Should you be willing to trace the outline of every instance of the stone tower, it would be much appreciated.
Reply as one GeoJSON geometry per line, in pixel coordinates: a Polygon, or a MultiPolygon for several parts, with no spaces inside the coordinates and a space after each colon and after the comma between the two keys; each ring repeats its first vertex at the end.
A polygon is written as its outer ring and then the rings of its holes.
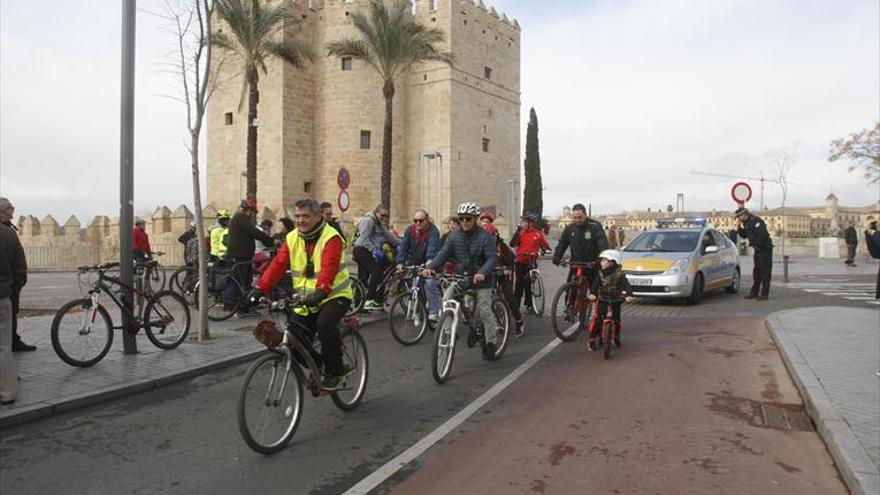
{"type": "Polygon", "coordinates": [[[834,193],[830,192],[825,201],[825,215],[830,219],[829,234],[836,236],[840,230],[840,227],[838,219],[839,206],[838,199],[834,193]]]}
{"type": "MultiPolygon", "coordinates": [[[[452,66],[436,63],[420,65],[397,80],[394,108],[392,211],[395,220],[405,223],[414,208],[425,207],[437,219],[449,214],[459,202],[473,201],[496,210],[507,218],[516,218],[520,212],[509,210],[506,183],[520,177],[520,25],[477,0],[415,0],[412,13],[421,23],[447,32],[445,47],[456,59],[452,66]]],[[[334,202],[339,190],[335,180],[338,169],[343,166],[351,172],[351,209],[347,217],[362,215],[379,203],[384,106],[381,80],[372,68],[358,61],[346,61],[326,56],[325,44],[333,39],[360,37],[349,20],[352,13],[368,8],[368,0],[298,0],[289,7],[302,22],[299,28],[285,30],[285,36],[296,36],[312,46],[316,60],[301,70],[272,59],[260,81],[258,166],[258,202],[277,211],[290,210],[297,199],[305,197],[334,202]]],[[[239,109],[241,79],[235,77],[212,99],[208,114],[208,202],[216,207],[230,208],[237,205],[244,187],[246,104],[239,109]]],[[[227,75],[233,76],[237,66],[229,63],[227,75]]]]}

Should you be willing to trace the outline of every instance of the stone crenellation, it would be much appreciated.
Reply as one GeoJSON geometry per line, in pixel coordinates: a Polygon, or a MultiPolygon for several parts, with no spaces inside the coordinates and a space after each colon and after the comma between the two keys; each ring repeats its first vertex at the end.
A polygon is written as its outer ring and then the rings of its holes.
{"type": "MultiPolygon", "coordinates": [[[[477,0],[417,0],[412,3],[413,15],[424,25],[441,28],[448,36],[442,48],[451,52],[456,60],[452,67],[437,63],[424,64],[399,77],[394,102],[392,209],[395,224],[404,222],[415,208],[424,207],[438,218],[450,214],[457,203],[470,200],[494,210],[504,217],[518,218],[519,211],[508,211],[507,182],[520,180],[520,23],[477,0]]],[[[379,202],[384,106],[380,81],[373,69],[356,60],[344,68],[340,59],[326,56],[325,44],[331,40],[359,36],[351,22],[351,13],[367,8],[368,0],[299,0],[290,4],[291,13],[303,21],[299,27],[285,30],[284,36],[294,36],[313,47],[317,57],[301,70],[275,60],[267,61],[267,74],[260,73],[258,172],[258,203],[279,211],[290,208],[301,196],[334,203],[339,191],[335,178],[340,166],[350,170],[351,216],[360,216],[379,202]],[[371,143],[361,146],[362,133],[371,143]]],[[[244,190],[246,104],[239,108],[241,78],[235,74],[234,64],[228,64],[230,83],[215,94],[208,110],[208,202],[219,208],[237,204],[244,190]]]]}

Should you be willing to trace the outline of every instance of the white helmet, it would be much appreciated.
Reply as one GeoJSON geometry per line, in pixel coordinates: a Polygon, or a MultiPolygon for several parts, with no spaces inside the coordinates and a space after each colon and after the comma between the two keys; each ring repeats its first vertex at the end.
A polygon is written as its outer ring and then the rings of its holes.
{"type": "Polygon", "coordinates": [[[464,215],[479,216],[481,211],[479,206],[472,202],[466,202],[459,205],[457,212],[458,215],[464,215]]]}
{"type": "Polygon", "coordinates": [[[616,262],[619,266],[621,263],[621,256],[619,251],[612,249],[608,249],[600,253],[599,258],[601,259],[605,259],[616,262]]]}

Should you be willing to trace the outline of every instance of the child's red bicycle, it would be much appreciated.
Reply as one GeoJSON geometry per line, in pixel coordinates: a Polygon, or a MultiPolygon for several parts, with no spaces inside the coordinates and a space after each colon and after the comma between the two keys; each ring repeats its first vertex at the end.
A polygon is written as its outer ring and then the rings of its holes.
{"type": "Polygon", "coordinates": [[[588,275],[588,269],[592,269],[596,265],[593,263],[571,262],[564,260],[560,266],[569,267],[575,270],[575,277],[567,283],[561,286],[555,294],[551,310],[551,323],[557,337],[566,342],[574,341],[579,334],[587,325],[593,305],[588,301],[591,279],[588,275]]]}
{"type": "MultiPolygon", "coordinates": [[[[615,347],[614,343],[617,339],[618,328],[615,327],[612,312],[612,305],[609,301],[607,305],[607,310],[602,322],[601,332],[599,337],[601,341],[600,345],[602,346],[604,358],[609,359],[611,355],[611,349],[615,347]]],[[[592,303],[595,307],[596,313],[598,317],[598,300],[592,303]]],[[[619,301],[621,305],[624,301],[619,301]]],[[[619,302],[614,300],[615,304],[619,302]]]]}

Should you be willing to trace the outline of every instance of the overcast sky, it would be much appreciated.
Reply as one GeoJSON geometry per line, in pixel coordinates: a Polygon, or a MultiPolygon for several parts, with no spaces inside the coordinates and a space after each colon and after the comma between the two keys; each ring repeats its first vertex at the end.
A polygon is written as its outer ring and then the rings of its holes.
{"type": "MultiPolygon", "coordinates": [[[[794,155],[789,205],[819,205],[831,188],[845,205],[864,205],[880,199],[880,185],[868,186],[858,173],[848,173],[844,164],[826,162],[829,140],[869,126],[880,117],[880,4],[875,0],[773,0],[736,1],[664,0],[574,1],[497,0],[489,3],[522,24],[522,146],[530,106],[538,110],[546,215],[574,202],[592,203],[594,213],[674,205],[676,193],[684,193],[687,209],[731,208],[728,189],[734,180],[690,174],[695,171],[743,176],[774,175],[773,161],[782,149],[794,155]]],[[[0,0],[0,194],[12,198],[20,214],[53,215],[61,223],[73,212],[85,222],[96,214],[114,215],[118,210],[118,153],[121,2],[82,0],[29,2],[0,0]]],[[[137,213],[163,203],[173,208],[191,198],[182,105],[160,96],[174,91],[175,79],[161,67],[172,42],[156,19],[142,12],[138,16],[136,102],[135,200],[137,213]]],[[[776,185],[768,183],[765,202],[778,206],[782,197],[776,185]]],[[[158,10],[157,0],[140,0],[140,9],[158,10]]]]}

